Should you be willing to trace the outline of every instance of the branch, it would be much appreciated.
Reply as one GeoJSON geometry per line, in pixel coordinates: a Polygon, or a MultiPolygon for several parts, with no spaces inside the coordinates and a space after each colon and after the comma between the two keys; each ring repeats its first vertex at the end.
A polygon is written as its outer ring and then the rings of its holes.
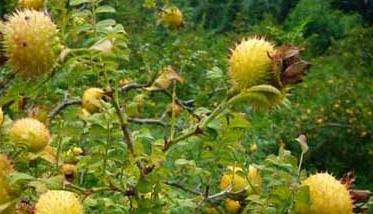
{"type": "MultiPolygon", "coordinates": [[[[113,96],[113,100],[112,102],[116,111],[116,112],[120,125],[123,135],[123,140],[125,144],[126,144],[131,155],[136,159],[136,155],[134,147],[134,142],[132,138],[131,133],[128,126],[128,120],[127,116],[123,113],[117,98],[117,94],[113,96]]],[[[145,166],[141,160],[136,160],[136,164],[140,171],[141,176],[140,178],[142,179],[154,169],[154,166],[145,166]]]]}
{"type": "Polygon", "coordinates": [[[218,198],[223,197],[230,194],[232,192],[232,188],[230,185],[229,187],[224,190],[224,191],[211,195],[206,198],[206,200],[212,200],[218,198]]]}
{"type": "Polygon", "coordinates": [[[149,86],[151,84],[144,84],[134,83],[130,83],[128,84],[127,84],[121,87],[119,91],[123,93],[134,89],[142,89],[149,86]]]}
{"type": "Polygon", "coordinates": [[[188,188],[183,186],[180,184],[179,183],[166,181],[166,182],[163,183],[169,186],[175,187],[189,193],[196,195],[202,195],[202,193],[188,188]]]}
{"type": "Polygon", "coordinates": [[[117,101],[113,96],[113,105],[116,111],[116,112],[120,125],[123,135],[123,140],[124,142],[127,146],[130,152],[134,157],[135,155],[135,153],[133,145],[134,144],[131,135],[130,130],[129,130],[127,122],[117,101]]]}
{"type": "Polygon", "coordinates": [[[128,118],[128,121],[131,122],[141,124],[150,124],[157,125],[165,127],[169,125],[168,124],[158,119],[144,118],[128,118]]]}
{"type": "Polygon", "coordinates": [[[49,112],[48,117],[49,120],[53,119],[56,115],[58,115],[60,111],[61,111],[65,108],[72,105],[79,105],[81,104],[81,100],[79,99],[65,99],[64,101],[60,103],[53,109],[49,112]]]}

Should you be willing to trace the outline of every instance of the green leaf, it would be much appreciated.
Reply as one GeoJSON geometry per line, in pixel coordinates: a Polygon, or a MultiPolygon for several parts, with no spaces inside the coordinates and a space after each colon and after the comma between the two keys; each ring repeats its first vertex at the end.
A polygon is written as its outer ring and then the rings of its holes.
{"type": "Polygon", "coordinates": [[[70,6],[75,6],[80,5],[85,3],[89,3],[92,1],[90,0],[71,0],[70,2],[70,6]]]}
{"type": "Polygon", "coordinates": [[[194,160],[178,159],[175,161],[175,165],[178,166],[190,166],[195,167],[196,165],[195,161],[194,160]]]}
{"type": "Polygon", "coordinates": [[[136,189],[137,190],[141,193],[145,193],[152,192],[152,188],[153,184],[152,183],[147,180],[149,179],[144,179],[140,180],[137,184],[136,189]]]}
{"type": "Polygon", "coordinates": [[[12,186],[28,183],[30,181],[32,181],[36,179],[32,176],[25,173],[18,172],[14,172],[13,174],[12,172],[8,178],[9,180],[9,185],[12,186]]]}
{"type": "Polygon", "coordinates": [[[112,26],[116,24],[116,21],[112,19],[105,19],[107,20],[103,20],[97,23],[96,26],[97,28],[108,27],[112,26]]]}
{"type": "Polygon", "coordinates": [[[106,6],[101,6],[96,9],[95,11],[97,14],[100,13],[115,13],[116,11],[113,7],[105,5],[106,6]]]}

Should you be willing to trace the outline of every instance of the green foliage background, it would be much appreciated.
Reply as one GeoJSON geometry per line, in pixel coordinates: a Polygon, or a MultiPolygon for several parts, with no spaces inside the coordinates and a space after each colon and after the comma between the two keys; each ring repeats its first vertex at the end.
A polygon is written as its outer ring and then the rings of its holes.
{"type": "MultiPolygon", "coordinates": [[[[140,4],[135,2],[123,6],[118,16],[127,18],[123,20],[124,26],[129,26],[133,23],[142,23],[134,29],[126,28],[130,34],[135,34],[136,41],[130,42],[138,51],[145,45],[149,45],[149,49],[162,48],[163,52],[158,56],[152,53],[151,59],[147,58],[146,62],[153,65],[155,61],[166,64],[171,63],[178,67],[182,60],[191,60],[196,51],[188,53],[183,47],[182,41],[187,41],[186,49],[207,51],[206,58],[196,56],[192,73],[188,73],[187,77],[196,84],[184,92],[186,97],[193,97],[193,91],[211,91],[207,88],[201,90],[200,86],[211,87],[210,81],[218,85],[222,78],[210,79],[205,69],[226,70],[227,51],[237,39],[259,34],[282,43],[294,43],[305,48],[305,53],[312,61],[314,65],[300,88],[296,88],[291,99],[292,103],[291,108],[253,116],[253,127],[250,133],[264,148],[270,143],[274,148],[280,142],[288,142],[290,147],[295,149],[296,145],[293,139],[300,133],[305,133],[309,138],[311,151],[306,158],[306,166],[314,170],[318,169],[332,172],[340,176],[351,169],[358,174],[360,187],[372,188],[372,175],[370,170],[373,166],[372,111],[372,47],[373,43],[370,38],[373,31],[371,24],[372,2],[357,1],[351,2],[334,0],[268,1],[257,0],[235,1],[221,1],[205,0],[203,1],[177,1],[171,2],[183,8],[187,21],[185,29],[177,33],[170,33],[171,38],[163,39],[168,33],[164,29],[155,27],[152,23],[153,16],[152,12],[144,11],[140,4]]],[[[202,93],[201,98],[196,100],[206,101],[205,96],[215,97],[202,93]]]]}

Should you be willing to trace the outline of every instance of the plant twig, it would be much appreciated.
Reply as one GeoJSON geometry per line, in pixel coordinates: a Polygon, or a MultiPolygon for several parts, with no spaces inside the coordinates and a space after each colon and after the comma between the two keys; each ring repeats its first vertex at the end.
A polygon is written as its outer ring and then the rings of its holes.
{"type": "Polygon", "coordinates": [[[128,127],[127,121],[124,116],[117,100],[114,95],[113,100],[113,105],[116,111],[121,129],[123,134],[123,140],[127,146],[130,153],[134,156],[135,156],[135,153],[133,145],[133,141],[131,136],[130,131],[128,127]]]}
{"type": "Polygon", "coordinates": [[[226,188],[224,191],[211,195],[206,198],[206,200],[212,200],[218,198],[223,197],[231,193],[232,189],[231,185],[230,187],[226,188]]]}
{"type": "Polygon", "coordinates": [[[172,140],[172,139],[166,141],[163,150],[166,151],[174,145],[181,141],[193,136],[200,134],[202,134],[204,129],[206,128],[208,124],[220,114],[228,107],[230,103],[228,100],[224,100],[221,104],[217,106],[211,114],[202,120],[192,128],[188,131],[172,140]]]}
{"type": "Polygon", "coordinates": [[[134,83],[131,83],[127,84],[123,86],[118,90],[123,93],[134,89],[142,89],[149,86],[151,84],[144,84],[134,83]]]}
{"type": "Polygon", "coordinates": [[[165,127],[169,125],[168,124],[162,121],[163,120],[148,118],[128,118],[128,121],[131,122],[141,124],[152,124],[161,126],[165,127]]]}
{"type": "Polygon", "coordinates": [[[74,105],[80,105],[81,103],[81,99],[65,99],[65,100],[58,104],[55,108],[50,111],[48,115],[48,119],[51,120],[57,115],[64,109],[69,106],[74,105]]]}
{"type": "Polygon", "coordinates": [[[178,183],[174,182],[167,181],[165,182],[164,183],[164,184],[177,188],[189,193],[196,195],[202,195],[202,193],[189,188],[185,187],[182,185],[178,183]]]}

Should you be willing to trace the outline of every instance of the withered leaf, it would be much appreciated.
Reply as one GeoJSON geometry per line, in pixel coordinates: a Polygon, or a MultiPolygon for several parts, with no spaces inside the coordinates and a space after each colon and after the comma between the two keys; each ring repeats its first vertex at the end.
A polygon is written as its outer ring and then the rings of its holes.
{"type": "Polygon", "coordinates": [[[281,72],[281,79],[283,83],[288,84],[292,84],[297,83],[302,81],[304,76],[306,72],[311,66],[311,64],[305,61],[300,61],[288,66],[282,74],[281,72]]]}
{"type": "Polygon", "coordinates": [[[163,70],[160,76],[156,79],[151,87],[147,88],[149,90],[157,90],[164,89],[162,90],[168,89],[171,84],[173,80],[177,81],[182,84],[184,83],[184,79],[170,66],[167,67],[167,68],[163,70]]]}

